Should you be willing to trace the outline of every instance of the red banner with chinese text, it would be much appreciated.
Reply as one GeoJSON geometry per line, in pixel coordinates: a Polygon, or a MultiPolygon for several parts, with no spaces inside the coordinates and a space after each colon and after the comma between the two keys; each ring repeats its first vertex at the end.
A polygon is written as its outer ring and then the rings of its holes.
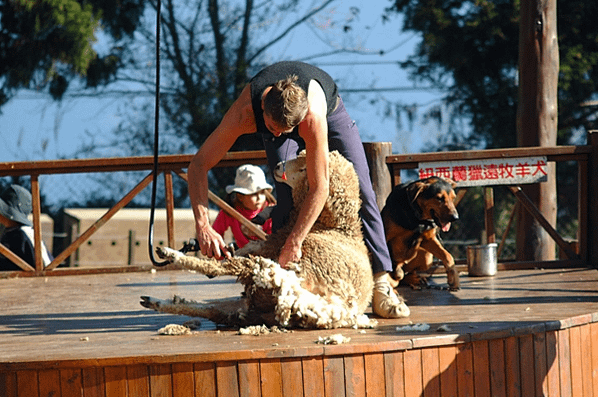
{"type": "Polygon", "coordinates": [[[419,178],[423,179],[432,176],[437,176],[450,178],[456,182],[458,187],[477,186],[504,185],[513,185],[543,182],[547,180],[547,162],[546,157],[527,157],[523,158],[494,159],[480,160],[468,160],[427,163],[420,163],[418,171],[419,178]]]}

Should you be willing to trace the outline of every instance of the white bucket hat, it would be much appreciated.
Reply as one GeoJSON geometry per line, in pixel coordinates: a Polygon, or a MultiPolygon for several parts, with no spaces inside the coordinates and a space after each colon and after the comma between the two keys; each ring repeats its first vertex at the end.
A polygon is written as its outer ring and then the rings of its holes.
{"type": "Polygon", "coordinates": [[[234,185],[230,185],[226,186],[226,192],[229,194],[233,192],[237,192],[242,194],[249,195],[259,192],[265,189],[272,191],[272,186],[266,182],[265,175],[261,168],[250,164],[241,165],[237,170],[234,185]]]}

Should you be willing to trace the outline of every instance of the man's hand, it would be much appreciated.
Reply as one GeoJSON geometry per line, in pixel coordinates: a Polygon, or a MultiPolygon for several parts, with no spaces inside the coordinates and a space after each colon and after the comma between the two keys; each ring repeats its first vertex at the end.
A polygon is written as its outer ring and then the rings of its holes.
{"type": "Polygon", "coordinates": [[[287,264],[291,262],[294,263],[299,263],[301,259],[302,255],[301,249],[301,245],[292,243],[287,240],[286,244],[282,248],[278,259],[278,263],[284,268],[287,268],[287,264]]]}
{"type": "Polygon", "coordinates": [[[212,228],[210,224],[205,224],[204,226],[198,229],[198,240],[200,247],[201,253],[206,256],[211,258],[214,257],[218,259],[223,259],[225,256],[228,260],[232,257],[221,235],[212,228]]]}

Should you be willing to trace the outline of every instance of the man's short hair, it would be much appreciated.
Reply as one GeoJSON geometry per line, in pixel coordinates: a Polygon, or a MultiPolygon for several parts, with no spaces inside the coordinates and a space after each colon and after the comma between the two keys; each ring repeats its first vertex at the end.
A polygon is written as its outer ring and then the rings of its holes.
{"type": "Polygon", "coordinates": [[[269,114],[276,123],[289,129],[293,128],[302,121],[307,113],[308,109],[307,93],[295,82],[299,79],[296,75],[292,75],[275,83],[266,96],[264,100],[264,111],[269,114]]]}

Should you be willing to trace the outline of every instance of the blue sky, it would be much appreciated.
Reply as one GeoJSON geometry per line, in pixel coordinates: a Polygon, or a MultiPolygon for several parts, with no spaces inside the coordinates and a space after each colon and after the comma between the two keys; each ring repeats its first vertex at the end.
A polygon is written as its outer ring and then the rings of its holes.
{"type": "MultiPolygon", "coordinates": [[[[303,59],[318,65],[334,77],[341,89],[402,87],[407,88],[414,85],[397,63],[406,59],[419,39],[411,33],[400,33],[401,24],[398,19],[388,24],[382,24],[381,17],[386,2],[367,2],[355,0],[351,2],[345,2],[316,18],[318,29],[303,27],[279,42],[270,52],[271,59],[303,59]],[[362,10],[354,20],[355,30],[361,34],[348,39],[346,35],[338,35],[334,29],[326,29],[326,24],[335,19],[353,18],[350,8],[353,4],[362,10]],[[339,54],[333,56],[309,58],[314,54],[332,51],[335,45],[359,48],[361,52],[371,51],[373,55],[339,54]],[[385,55],[379,56],[379,50],[385,50],[385,55]]],[[[78,146],[92,139],[96,142],[109,141],[111,131],[119,124],[118,110],[126,109],[128,101],[118,98],[68,97],[61,102],[52,102],[46,94],[29,91],[22,91],[0,110],[0,134],[5,146],[0,161],[25,161],[64,158],[70,158],[78,146]]],[[[346,105],[351,115],[357,122],[364,141],[393,141],[393,152],[417,152],[426,139],[434,140],[440,129],[432,123],[415,125],[412,130],[404,123],[398,126],[394,117],[385,117],[385,112],[394,110],[379,104],[399,102],[405,104],[418,104],[423,107],[439,102],[442,92],[403,89],[399,91],[384,91],[377,93],[344,93],[346,105]],[[369,104],[376,99],[378,103],[375,107],[369,104]]]]}

